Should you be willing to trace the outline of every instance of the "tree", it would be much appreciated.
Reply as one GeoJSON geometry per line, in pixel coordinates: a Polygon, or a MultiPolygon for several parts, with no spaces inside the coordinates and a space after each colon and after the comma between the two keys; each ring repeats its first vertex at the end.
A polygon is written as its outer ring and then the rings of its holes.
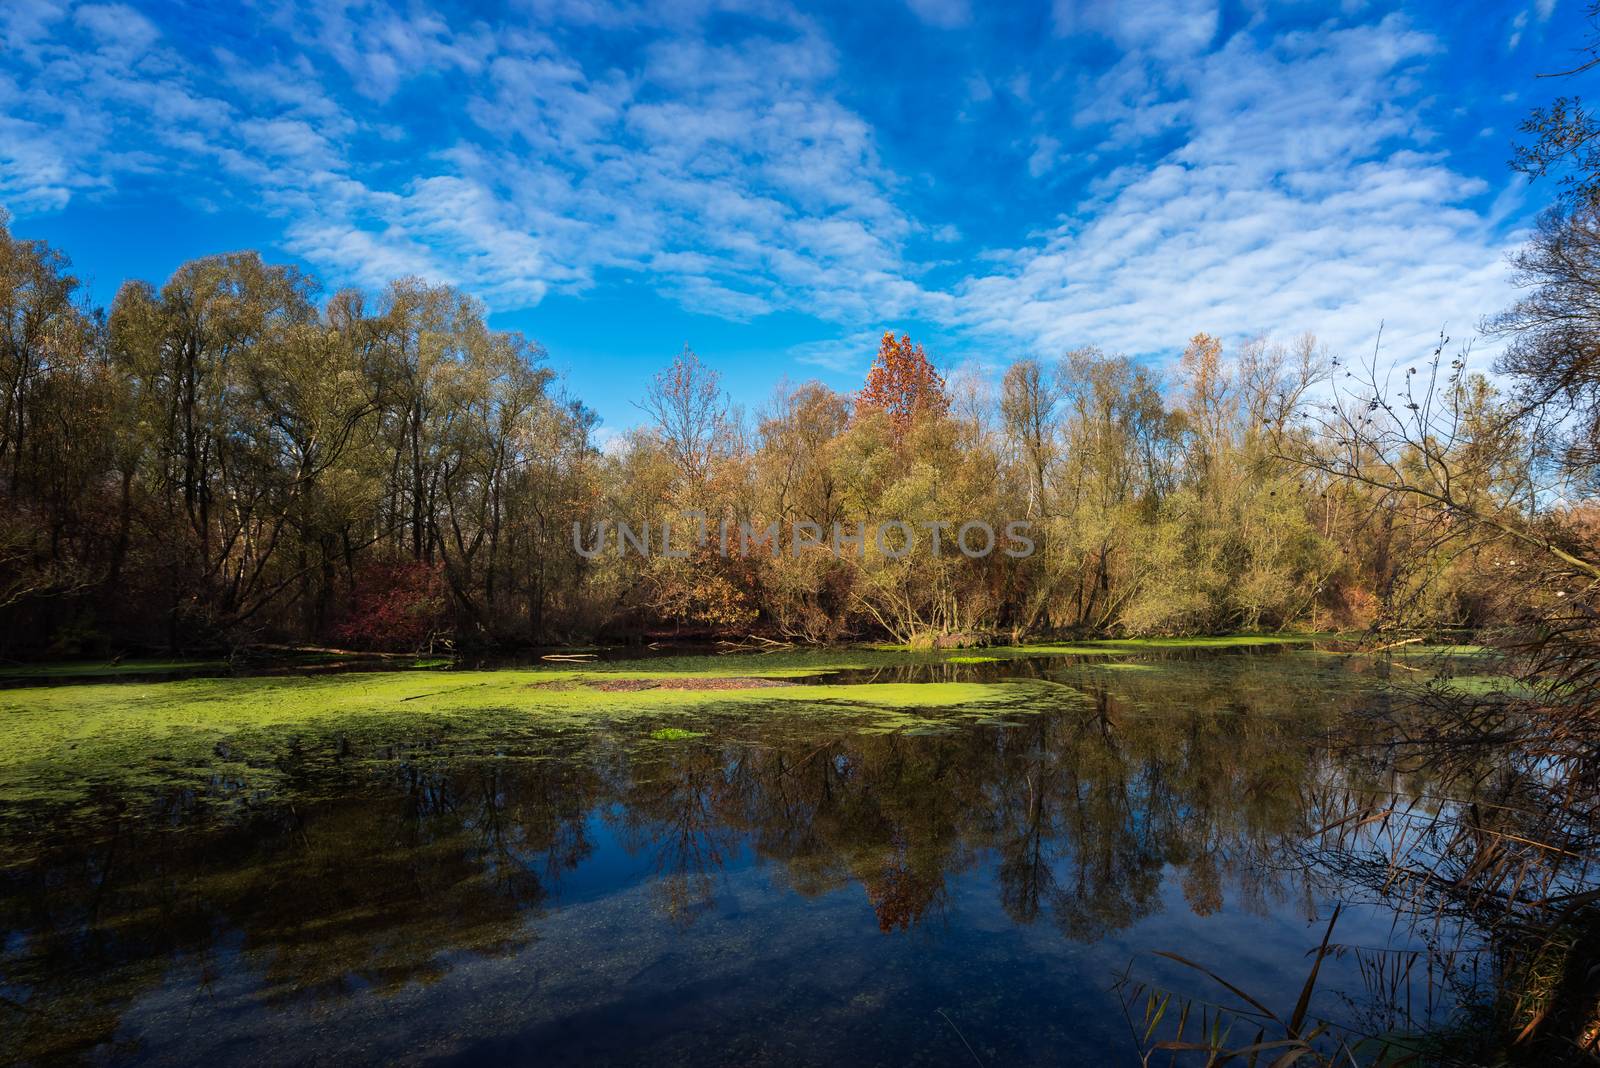
{"type": "Polygon", "coordinates": [[[839,489],[829,464],[831,444],[849,424],[847,399],[815,381],[796,387],[780,387],[758,429],[761,445],[757,458],[758,476],[770,512],[784,521],[799,520],[814,522],[825,529],[841,517],[839,489]]]}
{"type": "Polygon", "coordinates": [[[686,344],[670,367],[653,377],[641,406],[652,419],[655,429],[680,474],[685,492],[694,504],[700,504],[715,458],[726,449],[731,428],[728,402],[720,386],[720,374],[705,365],[686,344]]]}
{"type": "Polygon", "coordinates": [[[945,382],[928,359],[921,345],[913,343],[905,333],[897,340],[890,331],[886,331],[864,387],[855,400],[859,409],[886,412],[897,440],[905,437],[919,417],[943,415],[949,410],[949,400],[945,391],[945,382]]]}
{"type": "MultiPolygon", "coordinates": [[[[1558,173],[1564,201],[1571,207],[1600,208],[1600,120],[1576,95],[1559,97],[1548,105],[1536,107],[1519,126],[1519,132],[1530,138],[1514,146],[1512,168],[1534,180],[1558,173]]],[[[1592,71],[1600,62],[1600,31],[1596,28],[1600,15],[1600,2],[1592,0],[1585,10],[1591,29],[1588,37],[1577,50],[1578,61],[1544,77],[1570,78],[1592,71]]]]}
{"type": "Polygon", "coordinates": [[[1543,428],[1534,437],[1549,446],[1547,452],[1577,476],[1591,480],[1600,464],[1600,296],[1594,281],[1600,277],[1600,206],[1581,205],[1570,210],[1550,210],[1542,215],[1531,241],[1512,257],[1513,281],[1526,292],[1512,307],[1484,321],[1487,333],[1508,340],[1495,368],[1517,382],[1518,417],[1532,419],[1543,428]]]}
{"type": "MultiPolygon", "coordinates": [[[[109,321],[113,356],[131,383],[140,418],[152,429],[145,458],[150,481],[174,527],[165,530],[170,593],[169,642],[176,644],[187,615],[204,627],[228,625],[251,615],[282,589],[268,570],[296,507],[310,489],[317,472],[338,458],[322,451],[286,456],[297,444],[274,400],[272,362],[308,342],[307,329],[315,333],[314,283],[293,268],[265,265],[254,252],[204,258],[182,266],[159,292],[142,283],[123,286],[109,321]]],[[[281,384],[289,391],[310,383],[281,384]]]]}
{"type": "Polygon", "coordinates": [[[1090,347],[1069,351],[1057,369],[1065,422],[1062,428],[1063,453],[1049,525],[1046,563],[1052,586],[1050,617],[1059,625],[1103,629],[1117,622],[1144,584],[1143,570],[1148,554],[1139,550],[1140,538],[1167,491],[1167,453],[1173,448],[1171,418],[1160,396],[1159,384],[1132,360],[1090,347]]]}
{"type": "Polygon", "coordinates": [[[29,430],[30,394],[50,372],[52,362],[68,362],[83,349],[87,320],[74,301],[79,281],[68,273],[69,264],[65,256],[42,242],[13,239],[8,229],[9,216],[0,208],[0,463],[8,472],[10,491],[17,492],[29,430]]]}
{"type": "Polygon", "coordinates": [[[1221,340],[1205,333],[1198,333],[1191,338],[1179,362],[1185,385],[1185,410],[1198,452],[1197,459],[1202,467],[1214,462],[1227,433],[1234,393],[1233,374],[1223,360],[1221,340]]]}
{"type": "Polygon", "coordinates": [[[1028,479],[1028,517],[1038,516],[1045,506],[1046,472],[1054,457],[1053,421],[1058,397],[1057,389],[1036,360],[1024,359],[1012,364],[1007,370],[1002,381],[1000,408],[1004,427],[1026,468],[1028,479]]]}

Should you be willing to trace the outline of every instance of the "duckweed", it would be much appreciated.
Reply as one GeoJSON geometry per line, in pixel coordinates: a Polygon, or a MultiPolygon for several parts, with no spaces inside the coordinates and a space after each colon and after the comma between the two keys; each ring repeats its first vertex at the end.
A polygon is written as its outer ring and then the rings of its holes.
{"type": "MultiPolygon", "coordinates": [[[[850,716],[876,730],[898,730],[933,717],[970,718],[1082,697],[1072,687],[1030,680],[985,683],[960,681],[835,683],[805,682],[779,687],[711,688],[709,680],[729,681],[732,657],[704,657],[689,671],[642,670],[638,664],[579,670],[542,669],[446,672],[353,672],[334,675],[200,678],[156,683],[89,683],[0,691],[0,801],[70,800],[109,786],[138,788],[223,780],[253,784],[273,775],[279,754],[307,740],[341,734],[406,739],[438,733],[494,738],[533,726],[580,730],[637,717],[738,710],[766,716],[785,709],[807,716],[850,716]],[[595,682],[628,679],[707,679],[707,688],[601,689],[595,682]]],[[[807,678],[834,669],[825,656],[817,667],[752,662],[734,679],[807,678]]]]}
{"type": "Polygon", "coordinates": [[[678,741],[691,739],[704,736],[705,732],[695,731],[672,727],[654,729],[650,734],[651,738],[658,741],[678,741]]]}

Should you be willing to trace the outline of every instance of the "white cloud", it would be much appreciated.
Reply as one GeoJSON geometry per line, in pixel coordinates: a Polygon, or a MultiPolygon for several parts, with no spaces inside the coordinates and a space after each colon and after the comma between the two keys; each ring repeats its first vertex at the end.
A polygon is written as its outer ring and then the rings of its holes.
{"type": "MultiPolygon", "coordinates": [[[[970,277],[959,286],[955,323],[978,334],[1016,338],[1050,352],[1089,342],[1134,353],[1170,351],[1198,329],[1240,338],[1262,332],[1310,329],[1345,352],[1370,346],[1381,323],[1391,347],[1422,346],[1444,326],[1464,338],[1480,314],[1503,304],[1507,295],[1502,245],[1492,222],[1466,205],[1488,187],[1451,169],[1447,157],[1417,151],[1427,132],[1404,102],[1408,66],[1437,45],[1393,16],[1378,24],[1310,35],[1286,34],[1262,49],[1241,34],[1212,53],[1176,65],[1151,53],[1130,52],[1130,62],[1161,66],[1178,87],[1159,98],[1175,109],[1163,124],[1184,132],[1184,141],[1148,168],[1120,170],[1102,180],[1099,196],[1037,244],[1007,251],[1002,271],[970,277]]],[[[1136,118],[1151,84],[1119,70],[1095,90],[1113,101],[1103,112],[1115,139],[1137,143],[1145,136],[1136,118]]]]}
{"type": "Polygon", "coordinates": [[[66,5],[64,0],[10,0],[5,6],[0,6],[0,52],[19,61],[33,62],[39,42],[48,38],[52,25],[66,17],[66,5]]]}
{"type": "Polygon", "coordinates": [[[759,37],[721,46],[678,37],[649,50],[643,67],[626,77],[591,81],[581,66],[547,51],[494,61],[494,87],[470,111],[491,138],[477,151],[456,156],[464,178],[495,189],[538,233],[555,261],[574,265],[572,284],[581,288],[599,267],[649,271],[690,307],[743,319],[779,308],[802,308],[825,315],[865,314],[873,306],[901,307],[918,298],[916,287],[903,285],[902,245],[919,229],[889,195],[894,179],[879,162],[871,128],[820,88],[839,62],[830,46],[810,32],[784,39],[759,37]]]}
{"type": "Polygon", "coordinates": [[[593,444],[599,451],[608,456],[620,456],[625,454],[629,441],[627,432],[605,425],[598,425],[591,430],[590,439],[593,444]]]}
{"type": "Polygon", "coordinates": [[[895,178],[879,161],[872,129],[830,91],[840,63],[833,46],[793,10],[761,0],[726,0],[755,20],[756,29],[728,42],[709,44],[700,22],[721,4],[592,5],[565,13],[589,22],[627,26],[645,35],[630,64],[584,62],[541,30],[450,23],[420,7],[399,16],[386,6],[341,0],[305,0],[264,29],[263,59],[246,62],[228,50],[213,50],[214,65],[190,63],[138,12],[106,6],[80,7],[69,24],[51,9],[7,17],[0,30],[28,49],[15,81],[0,72],[0,199],[16,211],[55,210],[84,190],[107,189],[135,174],[165,171],[197,200],[237,195],[286,219],[285,244],[338,282],[367,284],[404,271],[465,286],[502,308],[534,305],[552,290],[582,291],[604,270],[649,271],[662,289],[695,309],[740,320],[787,307],[845,319],[905,311],[925,300],[904,262],[903,244],[928,230],[895,204],[895,178]],[[376,120],[407,81],[441,77],[467,87],[464,122],[444,142],[376,120]],[[333,103],[340,78],[364,98],[333,103]]]}
{"type": "Polygon", "coordinates": [[[839,336],[791,346],[786,354],[799,363],[820,367],[839,374],[864,375],[877,353],[882,334],[881,330],[867,329],[839,336]]]}
{"type": "Polygon", "coordinates": [[[89,32],[101,45],[125,54],[136,54],[147,50],[160,36],[154,25],[139,12],[124,4],[91,4],[78,7],[74,12],[74,21],[89,32]]]}
{"type": "Polygon", "coordinates": [[[920,19],[933,26],[946,29],[951,29],[965,25],[971,21],[971,9],[968,0],[907,0],[907,5],[920,19]]]}
{"type": "Polygon", "coordinates": [[[1128,50],[1137,50],[1165,58],[1174,59],[1201,53],[1212,41],[1218,31],[1220,15],[1217,0],[1144,0],[1140,3],[1108,4],[1090,0],[1056,0],[1053,10],[1056,31],[1063,36],[1081,33],[1096,33],[1107,37],[1128,50]]]}
{"type": "Polygon", "coordinates": [[[1061,145],[1060,140],[1042,133],[1033,139],[1033,151],[1029,157],[1027,167],[1031,177],[1038,178],[1048,172],[1055,164],[1061,145]]]}
{"type": "Polygon", "coordinates": [[[404,82],[425,72],[455,70],[476,74],[496,48],[493,36],[482,23],[452,27],[443,16],[414,5],[401,15],[379,0],[302,0],[300,4],[286,3],[280,10],[280,17],[293,28],[296,38],[304,47],[329,54],[347,74],[358,91],[374,101],[388,101],[404,82]]]}
{"type": "Polygon", "coordinates": [[[69,202],[73,193],[89,187],[93,180],[86,175],[75,173],[47,127],[8,115],[0,115],[0,206],[18,212],[59,210],[69,202]]]}

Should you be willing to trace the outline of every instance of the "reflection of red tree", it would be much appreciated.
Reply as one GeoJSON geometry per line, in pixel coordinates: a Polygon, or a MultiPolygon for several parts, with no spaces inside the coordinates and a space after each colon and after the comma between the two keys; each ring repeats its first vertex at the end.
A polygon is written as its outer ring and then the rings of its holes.
{"type": "Polygon", "coordinates": [[[907,930],[920,921],[940,889],[941,881],[936,877],[931,878],[912,869],[902,853],[885,866],[881,874],[876,878],[864,881],[869,900],[876,914],[881,932],[887,933],[896,929],[907,930]]]}

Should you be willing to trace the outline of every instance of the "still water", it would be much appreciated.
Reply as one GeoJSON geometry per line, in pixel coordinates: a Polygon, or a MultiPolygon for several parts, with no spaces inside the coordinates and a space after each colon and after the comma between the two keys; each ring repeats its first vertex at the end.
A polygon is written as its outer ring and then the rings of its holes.
{"type": "Polygon", "coordinates": [[[1121,667],[1068,656],[941,669],[987,680],[1024,676],[1059,689],[976,719],[934,711],[893,722],[749,703],[684,712],[503,728],[504,715],[413,722],[385,733],[299,728],[274,752],[272,774],[255,783],[220,775],[207,784],[109,786],[69,806],[27,805],[0,824],[0,1061],[153,1064],[378,1063],[981,1065],[1139,1063],[1121,975],[1220,1002],[1227,993],[1156,950],[1201,962],[1275,1008],[1292,1006],[1335,902],[1346,903],[1334,941],[1352,948],[1324,965],[1312,1011],[1369,1030],[1424,1026],[1449,1010],[1447,993],[1413,991],[1406,1021],[1388,1015],[1365,960],[1436,937],[1401,925],[1368,891],[1324,870],[1303,847],[1331,786],[1384,777],[1381,763],[1334,740],[1365,703],[1390,699],[1381,673],[1314,651],[1248,650],[1123,658],[1121,667]]]}

